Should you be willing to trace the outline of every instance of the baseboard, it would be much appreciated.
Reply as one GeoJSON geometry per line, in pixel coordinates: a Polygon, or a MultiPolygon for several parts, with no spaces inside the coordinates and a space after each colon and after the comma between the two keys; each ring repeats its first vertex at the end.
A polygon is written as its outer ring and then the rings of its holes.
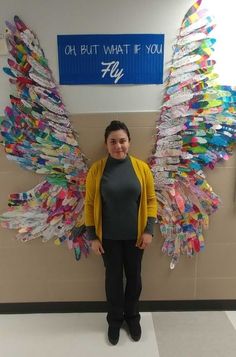
{"type": "MultiPolygon", "coordinates": [[[[93,301],[79,301],[77,302],[35,302],[13,303],[0,303],[0,314],[13,314],[48,313],[67,313],[106,312],[106,302],[102,301],[97,302],[93,301]]],[[[236,300],[178,300],[174,301],[140,301],[140,312],[169,311],[225,311],[236,310],[236,300]]]]}

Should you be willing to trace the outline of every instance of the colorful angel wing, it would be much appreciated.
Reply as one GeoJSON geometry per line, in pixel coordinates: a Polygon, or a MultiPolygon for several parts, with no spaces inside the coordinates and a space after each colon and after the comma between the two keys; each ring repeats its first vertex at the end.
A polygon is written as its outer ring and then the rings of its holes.
{"type": "Polygon", "coordinates": [[[200,10],[201,1],[197,0],[184,17],[174,48],[172,62],[166,82],[165,95],[159,119],[157,123],[157,138],[155,147],[149,161],[154,176],[159,206],[158,220],[160,224],[161,233],[164,239],[163,252],[171,257],[170,269],[173,269],[181,254],[193,255],[201,250],[204,246],[203,229],[208,227],[208,218],[219,206],[220,200],[208,183],[202,170],[206,166],[212,169],[219,160],[227,160],[232,153],[232,148],[236,141],[236,111],[235,107],[236,93],[231,87],[219,85],[217,81],[218,76],[214,70],[215,61],[211,57],[215,40],[210,35],[215,26],[213,19],[206,10],[200,10]]]}
{"type": "Polygon", "coordinates": [[[18,229],[17,239],[28,241],[41,236],[44,242],[54,237],[57,245],[66,240],[70,248],[74,248],[78,260],[82,252],[87,256],[89,247],[85,239],[85,228],[83,224],[83,209],[85,189],[85,180],[88,168],[85,157],[81,151],[77,139],[77,135],[71,126],[66,108],[63,102],[44,53],[35,34],[25,25],[19,17],[15,15],[14,24],[6,22],[8,28],[7,35],[7,46],[11,56],[8,60],[9,67],[4,68],[4,72],[10,76],[9,80],[11,84],[10,106],[5,108],[5,117],[1,124],[1,132],[8,159],[16,161],[21,167],[46,175],[45,180],[28,192],[11,194],[8,203],[9,207],[8,211],[0,216],[2,227],[18,229]]]}

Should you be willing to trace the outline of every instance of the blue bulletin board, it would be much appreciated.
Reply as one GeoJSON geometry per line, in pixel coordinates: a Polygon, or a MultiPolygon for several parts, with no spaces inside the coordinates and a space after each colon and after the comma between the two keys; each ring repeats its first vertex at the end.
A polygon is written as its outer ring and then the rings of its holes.
{"type": "Polygon", "coordinates": [[[164,34],[137,34],[125,35],[114,34],[112,35],[57,35],[58,47],[59,72],[60,84],[64,85],[87,84],[159,84],[163,83],[164,34]]]}

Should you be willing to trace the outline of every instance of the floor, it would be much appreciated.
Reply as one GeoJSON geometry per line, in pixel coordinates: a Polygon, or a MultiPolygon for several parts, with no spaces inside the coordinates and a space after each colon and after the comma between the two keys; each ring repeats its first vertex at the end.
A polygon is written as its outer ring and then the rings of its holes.
{"type": "Polygon", "coordinates": [[[215,311],[213,312],[156,312],[152,313],[146,312],[141,314],[141,320],[143,333],[140,342],[133,342],[128,335],[126,330],[122,328],[121,330],[119,343],[115,346],[110,345],[107,340],[106,333],[107,327],[104,313],[84,313],[50,314],[0,315],[0,357],[7,357],[96,357],[204,357],[236,357],[236,311],[224,312],[215,311]]]}

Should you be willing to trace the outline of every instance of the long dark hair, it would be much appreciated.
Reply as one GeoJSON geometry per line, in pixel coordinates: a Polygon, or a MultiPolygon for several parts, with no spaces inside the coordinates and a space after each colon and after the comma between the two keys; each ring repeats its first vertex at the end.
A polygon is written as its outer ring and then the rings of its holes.
{"type": "Polygon", "coordinates": [[[124,130],[126,133],[128,137],[128,138],[130,142],[130,134],[129,130],[126,125],[126,124],[120,121],[114,120],[106,127],[105,132],[105,136],[104,134],[105,140],[105,144],[107,141],[107,139],[110,133],[114,131],[120,130],[124,130]]]}

